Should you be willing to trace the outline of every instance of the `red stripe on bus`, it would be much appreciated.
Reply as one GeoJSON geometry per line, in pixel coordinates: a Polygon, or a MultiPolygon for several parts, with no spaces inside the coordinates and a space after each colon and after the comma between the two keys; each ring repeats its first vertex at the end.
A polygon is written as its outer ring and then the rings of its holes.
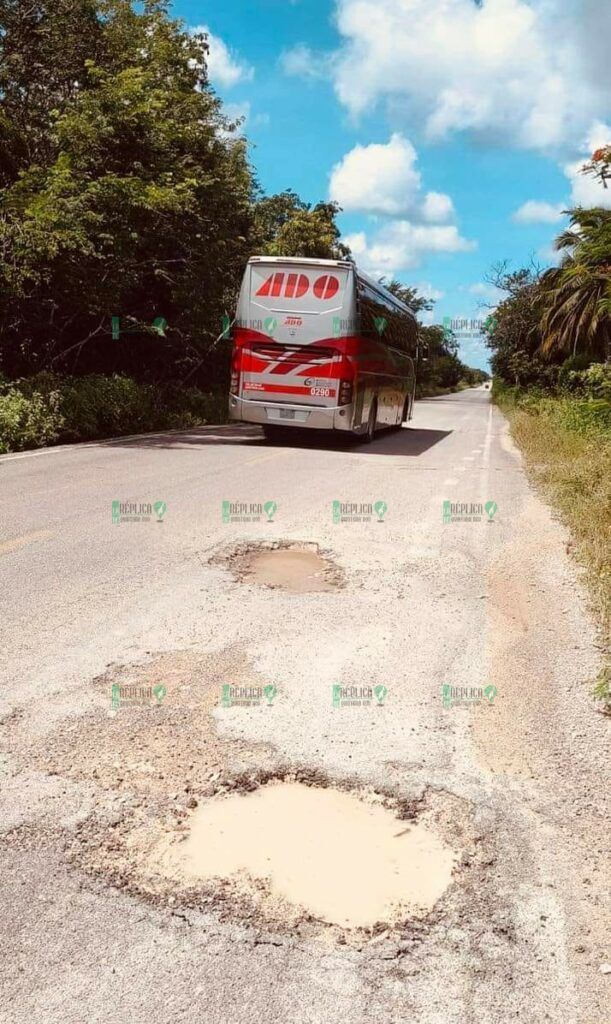
{"type": "MultiPolygon", "coordinates": [[[[309,387],[297,387],[286,385],[276,385],[259,382],[245,382],[243,386],[245,391],[251,390],[268,392],[273,393],[310,395],[314,389],[309,387]]],[[[329,391],[329,395],[324,397],[336,397],[336,388],[325,388],[324,390],[329,391]]],[[[322,386],[319,390],[323,390],[322,386]]]]}

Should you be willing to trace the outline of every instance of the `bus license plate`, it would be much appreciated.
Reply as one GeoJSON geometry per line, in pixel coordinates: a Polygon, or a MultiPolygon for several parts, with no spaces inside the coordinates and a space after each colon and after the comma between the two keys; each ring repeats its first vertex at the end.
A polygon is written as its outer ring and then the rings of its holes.
{"type": "Polygon", "coordinates": [[[280,409],[280,418],[285,419],[295,419],[295,410],[289,409],[280,409]]]}

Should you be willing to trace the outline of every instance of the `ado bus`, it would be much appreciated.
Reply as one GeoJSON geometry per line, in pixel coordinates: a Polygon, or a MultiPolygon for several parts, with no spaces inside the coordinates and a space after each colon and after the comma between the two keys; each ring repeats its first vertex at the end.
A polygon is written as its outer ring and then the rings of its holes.
{"type": "Polygon", "coordinates": [[[378,428],[398,427],[412,415],[416,374],[417,326],[413,312],[384,288],[358,270],[351,261],[272,257],[252,257],[247,264],[232,332],[233,344],[229,412],[231,420],[260,424],[268,438],[288,429],[338,430],[372,439],[378,428]]]}

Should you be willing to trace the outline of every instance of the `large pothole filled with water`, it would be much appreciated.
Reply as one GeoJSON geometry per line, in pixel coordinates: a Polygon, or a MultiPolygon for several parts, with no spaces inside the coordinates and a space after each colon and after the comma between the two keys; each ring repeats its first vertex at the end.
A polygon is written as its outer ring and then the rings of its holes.
{"type": "Polygon", "coordinates": [[[233,793],[208,801],[193,812],[182,835],[166,837],[150,853],[156,870],[182,886],[209,885],[216,879],[240,893],[265,903],[266,898],[304,910],[310,918],[345,928],[367,928],[381,922],[392,923],[407,917],[427,915],[448,888],[459,853],[427,825],[401,819],[373,793],[366,799],[341,789],[312,787],[297,781],[277,781],[247,793],[233,793]]]}
{"type": "Polygon", "coordinates": [[[229,553],[216,554],[211,560],[212,564],[220,564],[230,569],[239,582],[251,583],[295,593],[330,592],[344,585],[344,573],[333,561],[329,553],[322,552],[316,543],[279,542],[268,544],[240,544],[229,553]]]}

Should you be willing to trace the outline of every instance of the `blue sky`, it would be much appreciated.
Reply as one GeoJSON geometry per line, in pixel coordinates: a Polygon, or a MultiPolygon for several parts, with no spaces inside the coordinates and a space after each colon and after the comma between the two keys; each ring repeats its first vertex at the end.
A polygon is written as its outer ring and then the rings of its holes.
{"type": "MultiPolygon", "coordinates": [[[[381,0],[222,0],[175,0],[172,10],[192,27],[205,25],[210,34],[210,79],[231,112],[245,115],[244,131],[260,183],[268,194],[290,188],[310,202],[333,197],[344,207],[339,224],[360,266],[379,277],[383,273],[415,286],[436,300],[431,322],[441,323],[444,317],[483,320],[500,295],[486,282],[495,261],[508,260],[515,268],[534,260],[546,267],[556,259],[550,243],[567,222],[561,211],[575,204],[611,206],[611,192],[578,172],[590,152],[610,140],[611,65],[604,43],[611,35],[611,5],[605,0],[381,0]]],[[[478,335],[461,339],[461,357],[472,366],[487,366],[487,349],[478,335]]]]}

